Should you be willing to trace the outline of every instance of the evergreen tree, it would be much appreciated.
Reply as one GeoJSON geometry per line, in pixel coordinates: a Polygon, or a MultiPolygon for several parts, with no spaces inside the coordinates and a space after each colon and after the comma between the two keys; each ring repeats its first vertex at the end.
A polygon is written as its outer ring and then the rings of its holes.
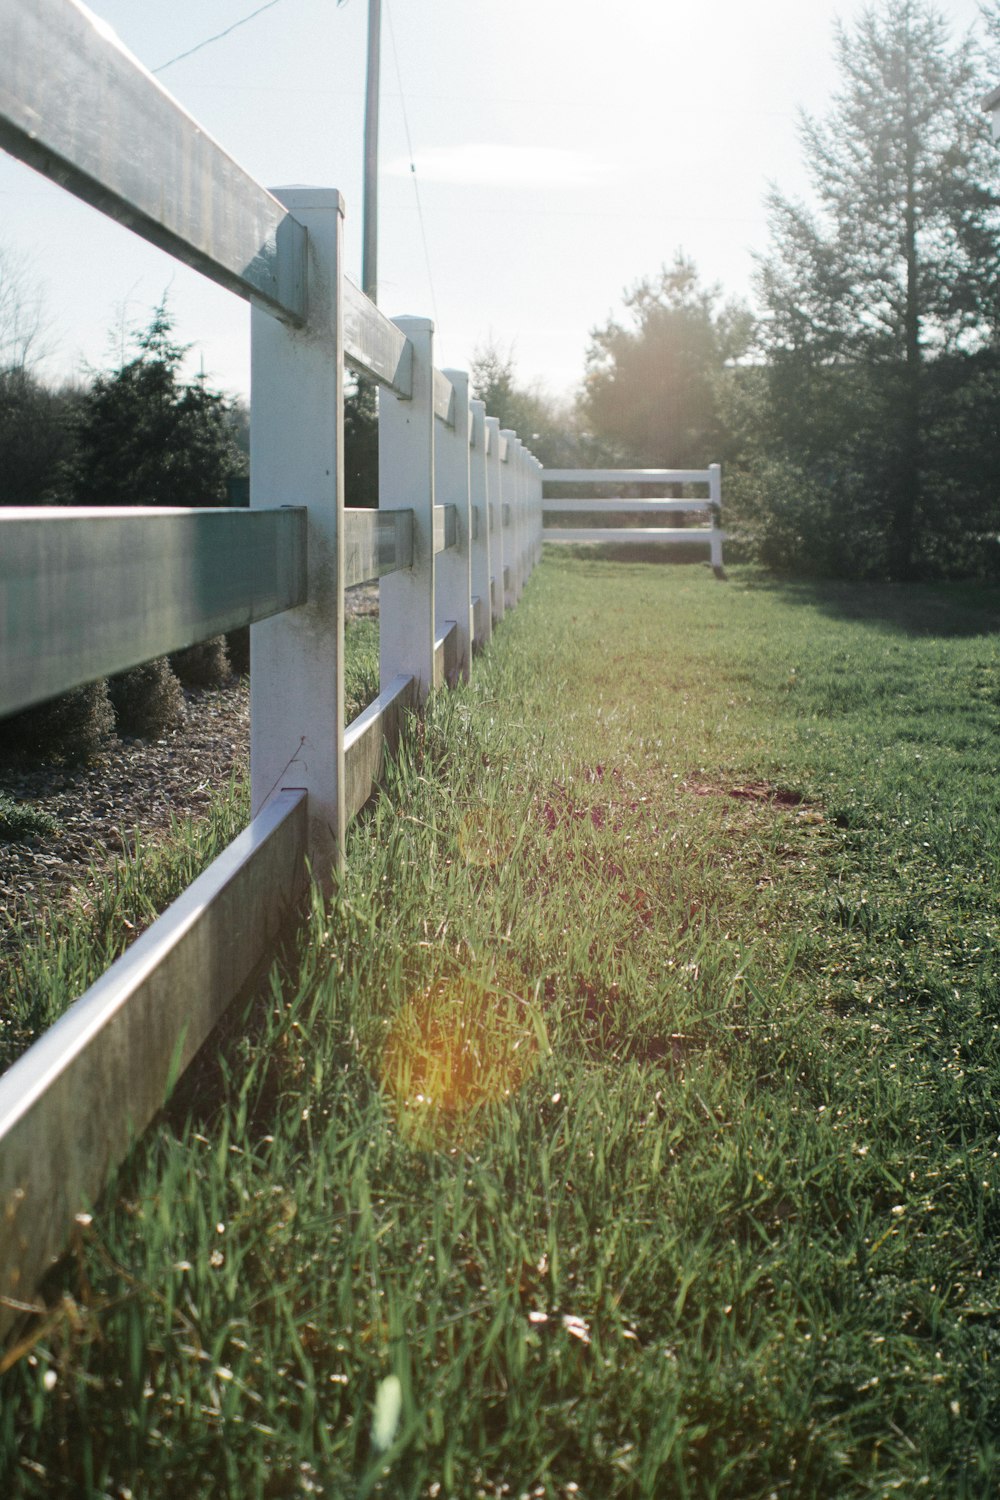
{"type": "Polygon", "coordinates": [[[98,374],[80,402],[77,465],[73,488],[74,503],[85,505],[201,506],[226,503],[226,478],[245,472],[245,459],[237,447],[227,399],[209,388],[202,376],[191,383],[183,381],[181,367],[187,348],[172,340],[172,319],[163,302],[155,310],[149,325],[136,339],[138,353],[110,374],[98,374]]]}
{"type": "Polygon", "coordinates": [[[71,389],[52,390],[37,376],[37,362],[46,352],[46,323],[41,292],[33,280],[26,262],[0,245],[0,505],[10,506],[63,503],[67,498],[66,485],[72,457],[74,393],[71,389]]]}
{"type": "Polygon", "coordinates": [[[10,506],[66,503],[73,466],[76,393],[70,389],[54,390],[43,383],[26,367],[0,370],[0,505],[10,506]]]}
{"type": "Polygon", "coordinates": [[[935,565],[934,549],[948,545],[949,524],[957,520],[935,423],[943,421],[955,442],[955,427],[942,399],[965,371],[981,385],[1000,323],[997,164],[979,101],[984,85],[978,53],[968,40],[953,49],[943,19],[923,0],[888,0],[863,14],[852,31],[838,24],[835,44],[842,85],[825,123],[803,116],[802,143],[817,202],[816,213],[773,192],[769,201],[774,248],[760,266],[760,288],[769,313],[764,336],[772,373],[772,422],[779,449],[828,493],[826,532],[867,552],[840,561],[852,571],[878,571],[902,578],[935,565]]]}
{"type": "Polygon", "coordinates": [[[726,364],[745,354],[753,325],[748,311],[738,303],[719,305],[720,289],[701,287],[694,263],[680,252],[655,277],[642,279],[625,297],[628,323],[614,318],[592,333],[580,406],[581,419],[597,445],[595,455],[617,464],[651,467],[703,467],[728,455],[720,415],[720,384],[726,364]]]}
{"type": "Polygon", "coordinates": [[[379,497],[378,436],[378,389],[376,381],[355,375],[348,383],[344,403],[344,462],[345,506],[352,508],[378,509],[379,497]]]}

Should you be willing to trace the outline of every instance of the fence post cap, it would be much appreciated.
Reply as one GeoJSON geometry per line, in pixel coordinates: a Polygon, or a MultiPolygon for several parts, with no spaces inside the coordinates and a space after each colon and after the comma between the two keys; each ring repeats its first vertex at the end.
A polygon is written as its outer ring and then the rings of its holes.
{"type": "Polygon", "coordinates": [[[339,189],[297,184],[270,188],[270,192],[283,206],[289,209],[315,210],[328,209],[336,210],[343,216],[345,212],[344,198],[339,189]]]}
{"type": "Polygon", "coordinates": [[[398,327],[402,328],[406,331],[433,333],[435,326],[433,320],[424,316],[417,316],[404,314],[392,318],[392,322],[398,327]]]}

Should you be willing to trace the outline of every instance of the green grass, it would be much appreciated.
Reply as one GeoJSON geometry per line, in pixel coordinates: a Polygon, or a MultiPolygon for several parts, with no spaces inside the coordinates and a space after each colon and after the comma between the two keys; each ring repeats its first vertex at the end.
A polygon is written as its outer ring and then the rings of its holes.
{"type": "Polygon", "coordinates": [[[302,943],[146,1137],[50,1287],[54,1310],[0,1386],[0,1490],[20,1496],[567,1496],[994,1496],[999,1480],[1000,989],[995,962],[1000,811],[994,756],[1000,706],[999,595],[967,589],[775,588],[748,572],[721,586],[702,569],[626,566],[562,557],[546,562],[466,689],[439,697],[400,760],[385,797],[352,829],[348,870],[328,912],[315,905],[302,943]],[[391,1375],[399,1380],[400,1416],[393,1428],[391,1375]]]}
{"type": "Polygon", "coordinates": [[[0,1071],[7,1067],[95,981],[144,929],[170,904],[245,827],[249,817],[248,785],[235,778],[199,819],[173,818],[168,833],[148,844],[137,832],[123,846],[122,855],[108,868],[92,868],[85,888],[75,893],[66,906],[38,908],[22,931],[20,943],[0,953],[0,982],[3,998],[0,1010],[0,1071]]]}

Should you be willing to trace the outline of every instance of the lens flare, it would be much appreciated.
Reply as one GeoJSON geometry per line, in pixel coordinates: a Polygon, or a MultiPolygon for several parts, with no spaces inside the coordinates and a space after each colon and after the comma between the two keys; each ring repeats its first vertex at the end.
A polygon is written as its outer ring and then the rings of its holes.
{"type": "Polygon", "coordinates": [[[504,813],[493,807],[484,807],[465,814],[458,830],[458,846],[460,854],[467,864],[480,867],[494,868],[510,856],[515,841],[510,822],[504,813]]]}
{"type": "Polygon", "coordinates": [[[382,1081],[397,1105],[399,1129],[413,1145],[431,1147],[470,1138],[487,1107],[511,1098],[535,1068],[540,1055],[541,1023],[526,1000],[493,976],[487,980],[463,974],[439,979],[402,1007],[391,1026],[382,1060],[382,1081]]]}

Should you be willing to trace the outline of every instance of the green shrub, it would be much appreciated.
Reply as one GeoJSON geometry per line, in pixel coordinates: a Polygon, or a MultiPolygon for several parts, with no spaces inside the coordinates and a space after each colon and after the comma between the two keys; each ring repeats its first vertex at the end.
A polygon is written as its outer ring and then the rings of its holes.
{"type": "Polygon", "coordinates": [[[181,723],[186,715],[186,707],[180,685],[166,657],[161,657],[113,677],[108,684],[117,730],[122,735],[139,738],[154,738],[181,723]]]}
{"type": "Polygon", "coordinates": [[[19,802],[0,790],[0,842],[18,842],[56,831],[58,825],[56,819],[46,811],[29,803],[19,802]]]}
{"type": "Polygon", "coordinates": [[[232,670],[225,636],[220,635],[171,654],[169,658],[170,667],[183,685],[194,688],[215,688],[223,686],[228,680],[232,670]]]}
{"type": "Polygon", "coordinates": [[[98,753],[114,730],[114,716],[106,682],[101,680],[73,690],[0,721],[0,759],[40,759],[76,762],[88,760],[98,753]]]}

